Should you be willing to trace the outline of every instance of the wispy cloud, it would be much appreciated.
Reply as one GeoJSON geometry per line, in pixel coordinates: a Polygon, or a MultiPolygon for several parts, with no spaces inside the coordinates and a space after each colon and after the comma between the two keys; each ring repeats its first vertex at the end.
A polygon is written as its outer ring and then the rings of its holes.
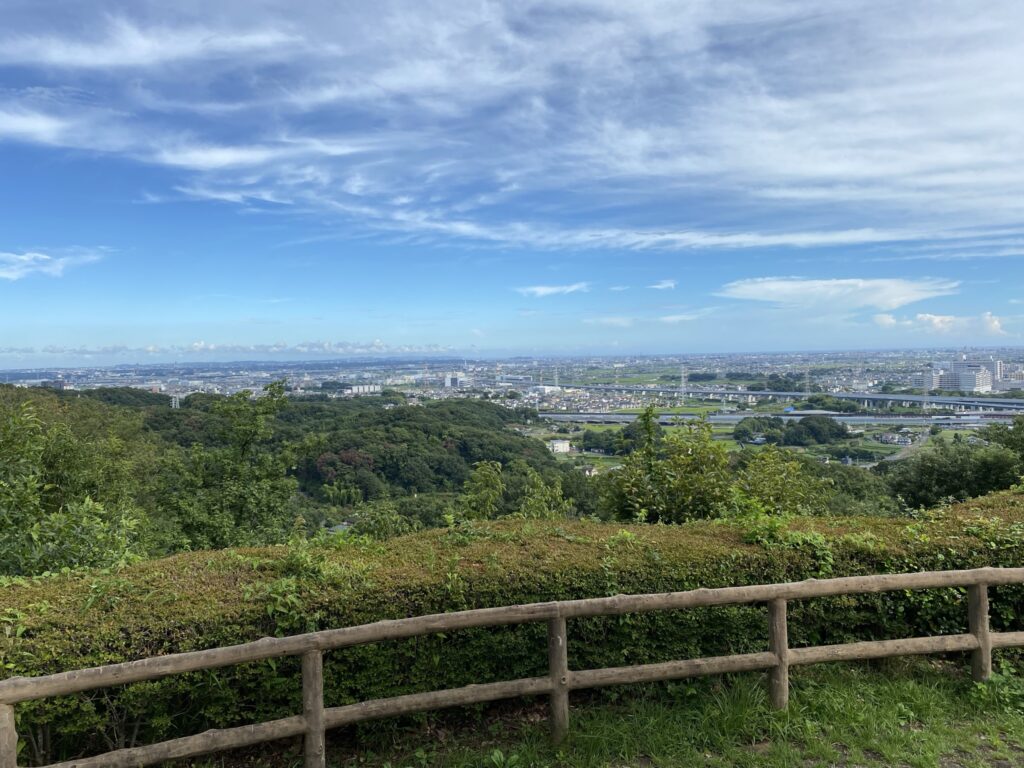
{"type": "MultiPolygon", "coordinates": [[[[44,12],[13,14],[0,34],[0,65],[13,65],[40,87],[0,93],[0,138],[113,154],[177,169],[176,187],[204,191],[203,198],[246,205],[255,198],[289,202],[297,213],[328,214],[323,227],[535,247],[687,250],[887,245],[897,248],[935,241],[937,257],[955,237],[964,245],[1001,225],[1023,230],[1024,180],[1012,170],[1024,163],[1024,145],[1012,140],[1024,116],[1024,81],[988,75],[1014,69],[1024,53],[1024,9],[1010,0],[993,0],[981,20],[965,6],[936,14],[925,0],[908,0],[895,10],[864,0],[825,16],[814,1],[701,3],[683,13],[667,2],[613,4],[592,0],[542,11],[534,4],[383,2],[333,18],[312,5],[218,4],[216,13],[174,12],[154,0],[139,0],[102,15],[84,5],[68,4],[57,19],[44,12]],[[89,92],[68,92],[47,85],[70,70],[89,77],[89,92]],[[611,200],[618,206],[607,225],[585,215],[611,200]],[[559,195],[561,218],[536,201],[559,195]],[[374,141],[380,125],[389,125],[385,142],[374,141]],[[728,205],[702,206],[705,199],[723,199],[728,205]]],[[[984,259],[991,248],[958,251],[984,259]]]]}
{"type": "Polygon", "coordinates": [[[0,38],[0,63],[66,68],[103,69],[130,67],[149,67],[187,60],[199,60],[265,51],[298,42],[297,38],[277,29],[259,29],[243,32],[205,27],[141,26],[125,18],[107,18],[106,29],[90,39],[78,39],[66,37],[7,34],[0,38]]]}
{"type": "Polygon", "coordinates": [[[558,295],[570,294],[589,291],[590,285],[588,282],[578,282],[573,284],[563,285],[540,285],[516,288],[516,291],[525,296],[540,298],[558,295]]]}
{"type": "Polygon", "coordinates": [[[19,108],[15,106],[6,108],[0,107],[0,139],[10,139],[35,143],[46,144],[58,142],[68,128],[68,122],[59,118],[36,111],[19,108]]]}
{"type": "Polygon", "coordinates": [[[683,312],[665,315],[658,318],[660,322],[670,324],[676,324],[694,321],[706,317],[714,311],[714,307],[707,307],[683,312]]]}
{"type": "Polygon", "coordinates": [[[657,290],[671,290],[676,288],[677,282],[673,279],[663,279],[647,287],[657,290]]]}
{"type": "Polygon", "coordinates": [[[67,268],[97,261],[103,256],[103,251],[96,249],[71,249],[57,255],[33,251],[17,253],[11,252],[0,252],[0,279],[14,281],[36,275],[55,277],[61,277],[67,268]]]}
{"type": "Polygon", "coordinates": [[[812,279],[797,277],[765,277],[735,281],[724,286],[717,295],[728,298],[768,302],[783,306],[806,307],[825,306],[835,309],[875,308],[882,310],[892,310],[914,302],[956,293],[960,285],[960,281],[932,278],[909,279],[887,278],[812,279]]]}
{"type": "Polygon", "coordinates": [[[979,316],[962,316],[927,313],[919,313],[911,317],[898,318],[890,313],[882,313],[874,316],[874,321],[880,328],[909,330],[944,335],[958,334],[963,335],[1008,336],[1003,319],[990,312],[986,312],[979,316]]]}

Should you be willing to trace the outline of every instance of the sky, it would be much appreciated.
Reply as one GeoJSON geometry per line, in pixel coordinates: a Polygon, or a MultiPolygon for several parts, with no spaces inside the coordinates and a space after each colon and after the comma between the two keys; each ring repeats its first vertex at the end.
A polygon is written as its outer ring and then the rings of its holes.
{"type": "Polygon", "coordinates": [[[762,0],[375,1],[272,0],[0,0],[0,368],[193,360],[324,357],[376,354],[630,354],[1021,345],[1024,331],[1024,6],[1012,0],[977,2],[762,0]]]}

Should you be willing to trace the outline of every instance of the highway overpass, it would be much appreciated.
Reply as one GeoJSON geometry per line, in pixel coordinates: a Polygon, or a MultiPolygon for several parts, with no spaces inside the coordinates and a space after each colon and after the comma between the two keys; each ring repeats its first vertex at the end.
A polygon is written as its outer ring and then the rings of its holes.
{"type": "MultiPolygon", "coordinates": [[[[685,387],[685,395],[718,399],[737,399],[750,396],[760,399],[764,398],[784,400],[804,399],[810,394],[822,394],[842,400],[852,400],[866,405],[887,403],[949,407],[956,409],[1000,411],[1024,411],[1024,399],[988,397],[954,396],[937,396],[864,392],[832,392],[814,393],[783,391],[754,391],[746,390],[685,387]]],[[[571,384],[564,387],[594,391],[629,392],[666,395],[679,394],[680,388],[670,386],[650,387],[615,385],[581,385],[571,384]]]]}
{"type": "MultiPolygon", "coordinates": [[[[983,426],[994,423],[1009,423],[1016,414],[1012,412],[927,417],[923,416],[833,414],[831,417],[849,426],[877,424],[908,426],[920,426],[936,424],[940,426],[983,426]]],[[[540,416],[551,421],[568,423],[625,425],[635,420],[639,414],[630,413],[567,412],[541,412],[540,416]]],[[[760,412],[744,411],[725,414],[712,414],[707,417],[711,423],[724,424],[735,424],[744,418],[755,416],[776,416],[784,420],[798,420],[812,414],[798,412],[778,414],[771,414],[760,412]]],[[[680,420],[686,421],[700,419],[698,415],[664,412],[658,414],[659,423],[668,426],[680,420]]]]}

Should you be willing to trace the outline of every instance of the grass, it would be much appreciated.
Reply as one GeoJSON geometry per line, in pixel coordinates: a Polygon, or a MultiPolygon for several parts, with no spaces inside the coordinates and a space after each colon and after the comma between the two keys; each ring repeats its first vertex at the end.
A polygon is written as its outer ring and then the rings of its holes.
{"type": "MultiPolygon", "coordinates": [[[[562,768],[727,768],[906,767],[913,768],[1007,768],[1024,765],[1024,679],[1001,675],[984,687],[971,683],[961,661],[888,660],[871,665],[826,665],[793,671],[790,709],[785,712],[774,712],[768,704],[763,673],[625,689],[609,689],[599,694],[573,697],[570,739],[557,750],[548,743],[545,706],[539,702],[480,713],[456,714],[375,726],[361,735],[361,749],[354,749],[352,732],[335,734],[330,740],[328,765],[337,768],[523,768],[558,766],[562,768]]],[[[286,768],[302,765],[295,752],[243,762],[214,761],[203,766],[247,765],[286,768]]]]}

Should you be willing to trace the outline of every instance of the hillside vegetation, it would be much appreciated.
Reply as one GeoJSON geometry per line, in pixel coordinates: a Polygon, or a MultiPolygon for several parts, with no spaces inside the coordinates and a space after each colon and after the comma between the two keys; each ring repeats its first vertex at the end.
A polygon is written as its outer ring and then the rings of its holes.
{"type": "MultiPolygon", "coordinates": [[[[189,553],[135,564],[110,573],[78,573],[9,581],[0,593],[0,662],[9,674],[32,675],[318,629],[465,608],[614,594],[664,591],[854,574],[1021,564],[1024,553],[1024,494],[1012,491],[909,519],[875,517],[766,519],[695,522],[677,526],[623,525],[581,521],[523,520],[467,522],[381,542],[349,536],[323,548],[302,539],[286,547],[189,553]]],[[[184,676],[20,708],[30,756],[41,761],[198,731],[293,713],[298,705],[298,675],[294,659],[184,676]]],[[[328,706],[401,693],[541,674],[546,670],[544,626],[469,631],[333,652],[327,655],[328,706]]],[[[767,623],[763,607],[733,607],[570,622],[570,666],[580,669],[764,649],[767,623]]],[[[796,645],[965,631],[966,610],[961,590],[811,600],[792,606],[791,641],[796,645]]],[[[1015,587],[993,590],[993,627],[1019,629],[1024,593],[1015,587]]]]}

